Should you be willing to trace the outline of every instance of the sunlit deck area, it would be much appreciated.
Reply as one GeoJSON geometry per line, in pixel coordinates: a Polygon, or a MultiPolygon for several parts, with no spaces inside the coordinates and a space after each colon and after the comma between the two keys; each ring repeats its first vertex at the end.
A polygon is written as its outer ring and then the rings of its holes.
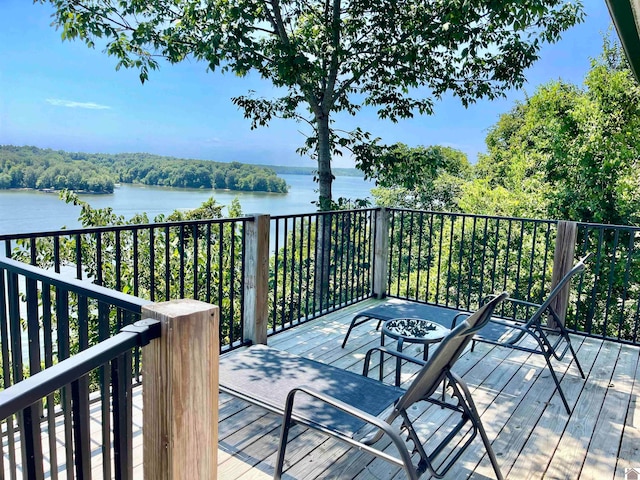
{"type": "MultiPolygon", "coordinates": [[[[541,356],[478,343],[474,352],[466,351],[454,368],[468,383],[506,478],[546,478],[589,479],[625,478],[625,468],[640,466],[640,410],[636,399],[640,389],[639,348],[575,335],[573,341],[588,379],[582,380],[577,370],[568,360],[559,363],[557,369],[562,385],[573,411],[571,417],[565,412],[541,356]]],[[[268,478],[272,476],[281,418],[222,394],[220,402],[219,479],[268,478]]],[[[364,354],[368,348],[379,344],[380,339],[373,322],[355,329],[344,351],[340,345],[349,322],[355,313],[378,302],[369,300],[271,337],[269,342],[272,346],[350,370],[361,372],[364,354]]],[[[285,479],[324,479],[328,478],[383,479],[405,478],[404,473],[394,466],[365,453],[360,453],[320,433],[296,427],[287,453],[285,479]]],[[[446,478],[494,478],[490,464],[484,453],[481,441],[477,439],[446,478]]],[[[436,435],[448,412],[435,406],[428,406],[416,424],[425,435],[436,435]]],[[[410,371],[403,372],[403,381],[410,379],[410,371]]]]}
{"type": "MultiPolygon", "coordinates": [[[[587,378],[582,380],[576,368],[567,361],[556,363],[563,389],[573,410],[570,417],[565,411],[541,356],[478,343],[473,352],[467,350],[456,364],[454,370],[463,376],[470,388],[505,478],[624,479],[625,468],[640,467],[640,408],[636,399],[640,388],[639,347],[575,335],[573,341],[587,378]]],[[[272,478],[281,418],[222,393],[220,400],[218,479],[263,479],[272,478]]],[[[284,479],[403,479],[406,475],[399,468],[318,432],[296,426],[291,433],[284,479]]],[[[367,300],[268,338],[271,346],[356,372],[361,372],[365,351],[381,342],[373,321],[354,330],[344,350],[341,343],[351,318],[359,311],[377,304],[379,300],[367,300]]],[[[493,470],[477,437],[446,478],[494,478],[493,470]]],[[[423,410],[414,412],[420,419],[414,424],[427,443],[437,440],[450,412],[427,404],[423,410]]],[[[134,478],[142,478],[142,391],[134,388],[133,433],[134,478]]],[[[91,425],[93,478],[101,477],[101,425],[99,404],[93,404],[91,425]]],[[[65,455],[64,430],[59,425],[57,457],[61,460],[65,455]]],[[[411,368],[404,368],[402,378],[405,383],[411,379],[411,368]]],[[[385,370],[388,380],[392,381],[392,362],[388,361],[385,370]]],[[[418,355],[418,347],[411,346],[404,351],[418,355]]],[[[8,463],[5,435],[4,464],[8,463]]],[[[68,478],[61,470],[57,478],[68,478]]],[[[51,458],[45,444],[45,458],[51,458]]],[[[52,478],[50,472],[45,472],[45,478],[52,478]]]]}

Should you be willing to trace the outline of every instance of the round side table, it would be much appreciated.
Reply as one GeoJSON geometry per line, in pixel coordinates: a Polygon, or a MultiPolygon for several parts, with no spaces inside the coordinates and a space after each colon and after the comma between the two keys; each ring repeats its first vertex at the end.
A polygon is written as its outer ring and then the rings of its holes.
{"type": "MultiPolygon", "coordinates": [[[[383,325],[381,333],[381,345],[385,346],[385,336],[397,341],[396,350],[401,353],[405,342],[410,343],[422,344],[424,346],[423,359],[428,360],[429,351],[428,353],[429,345],[440,342],[450,331],[450,330],[437,323],[425,319],[415,318],[397,318],[386,321],[383,325]]],[[[397,387],[400,383],[401,361],[398,357],[396,368],[396,378],[395,383],[397,387]]]]}

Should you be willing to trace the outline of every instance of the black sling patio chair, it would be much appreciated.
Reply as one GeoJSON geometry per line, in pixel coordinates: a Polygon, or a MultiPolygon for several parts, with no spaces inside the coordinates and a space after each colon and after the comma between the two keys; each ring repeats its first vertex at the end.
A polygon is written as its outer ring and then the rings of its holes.
{"type": "Polygon", "coordinates": [[[494,316],[486,326],[473,338],[472,351],[477,341],[543,355],[557,390],[568,414],[572,413],[551,361],[553,359],[562,360],[567,352],[570,352],[583,380],[585,376],[574,349],[568,333],[554,307],[555,301],[562,290],[571,282],[572,278],[585,269],[586,256],[578,261],[573,267],[557,284],[542,305],[512,298],[508,298],[504,306],[510,304],[521,309],[514,308],[514,317],[503,318],[494,316]],[[518,311],[527,313],[534,312],[530,317],[523,319],[518,319],[518,311]],[[547,325],[548,319],[552,319],[553,327],[547,325]],[[530,341],[527,345],[527,339],[534,339],[533,347],[530,341]]]}
{"type": "Polygon", "coordinates": [[[509,295],[503,292],[460,323],[443,339],[438,348],[427,362],[381,347],[373,348],[366,355],[363,375],[341,369],[261,345],[223,355],[220,362],[220,390],[283,416],[281,433],[274,478],[278,480],[282,475],[289,431],[293,423],[299,423],[326,433],[403,468],[410,480],[417,480],[424,471],[440,479],[446,474],[479,433],[497,478],[501,480],[502,476],[494,453],[466,384],[451,369],[477,331],[488,322],[496,306],[509,295]],[[428,454],[410,420],[410,408],[419,401],[426,401],[452,411],[452,424],[450,430],[428,454]],[[374,352],[401,358],[421,366],[410,386],[405,390],[367,377],[371,358],[374,352]],[[385,436],[394,444],[399,457],[390,454],[374,445],[385,436]],[[438,388],[443,382],[451,393],[451,399],[445,402],[438,388]],[[419,453],[418,464],[414,465],[411,455],[419,453]],[[407,441],[402,439],[401,432],[407,433],[407,441]],[[415,446],[410,448],[409,439],[415,446]]]}

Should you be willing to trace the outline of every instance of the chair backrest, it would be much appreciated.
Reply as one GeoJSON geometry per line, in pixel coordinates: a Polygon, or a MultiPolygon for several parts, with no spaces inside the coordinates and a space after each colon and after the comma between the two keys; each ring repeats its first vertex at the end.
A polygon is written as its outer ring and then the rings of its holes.
{"type": "Polygon", "coordinates": [[[549,307],[572,279],[576,275],[585,270],[585,262],[589,256],[588,254],[582,258],[574,265],[570,271],[565,274],[565,275],[552,290],[546,300],[541,304],[539,308],[526,323],[528,325],[538,320],[538,319],[549,307]]]}
{"type": "Polygon", "coordinates": [[[392,415],[393,419],[400,410],[405,410],[413,404],[433,394],[447,371],[451,368],[463,352],[474,334],[480,329],[485,326],[490,319],[495,308],[498,304],[508,297],[508,292],[503,292],[481,307],[458,325],[442,340],[429,360],[416,376],[413,382],[397,403],[392,415]]]}

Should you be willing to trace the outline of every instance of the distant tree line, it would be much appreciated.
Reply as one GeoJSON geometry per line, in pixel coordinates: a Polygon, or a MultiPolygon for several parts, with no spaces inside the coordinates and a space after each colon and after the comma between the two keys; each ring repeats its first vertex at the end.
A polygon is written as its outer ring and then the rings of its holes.
{"type": "Polygon", "coordinates": [[[0,146],[0,189],[8,189],[27,188],[43,190],[48,189],[60,190],[67,189],[78,191],[97,193],[112,193],[116,177],[106,167],[97,165],[87,160],[71,160],[68,153],[60,151],[44,150],[33,147],[0,146]]]}
{"type": "Polygon", "coordinates": [[[99,154],[73,153],[33,147],[0,146],[0,189],[23,188],[63,190],[68,189],[81,192],[102,193],[112,193],[116,182],[185,188],[226,189],[241,191],[287,192],[286,182],[277,176],[273,170],[265,167],[234,162],[230,163],[181,159],[141,153],[127,154],[99,154]]]}

